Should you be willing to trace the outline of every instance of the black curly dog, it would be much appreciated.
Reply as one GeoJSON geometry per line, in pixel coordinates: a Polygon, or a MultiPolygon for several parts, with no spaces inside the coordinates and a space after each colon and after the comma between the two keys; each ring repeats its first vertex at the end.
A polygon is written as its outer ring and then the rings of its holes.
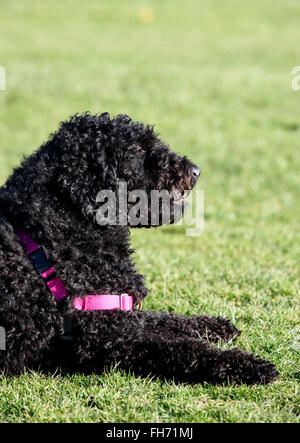
{"type": "MultiPolygon", "coordinates": [[[[147,294],[142,276],[137,273],[131,258],[128,226],[102,226],[96,222],[95,197],[101,188],[116,191],[119,181],[127,182],[128,190],[141,189],[148,193],[153,189],[180,190],[191,189],[197,180],[200,170],[187,160],[170,151],[168,146],[159,140],[152,127],[134,122],[124,114],[111,119],[108,113],[94,116],[86,113],[61,124],[59,130],[34,154],[23,161],[0,190],[0,326],[6,330],[6,350],[0,351],[0,370],[2,374],[15,375],[22,373],[26,369],[60,367],[85,373],[100,372],[118,363],[119,367],[142,376],[151,375],[174,380],[195,383],[204,381],[218,383],[227,381],[252,384],[271,382],[278,374],[273,365],[239,349],[223,350],[211,346],[210,342],[229,341],[238,335],[239,331],[226,319],[203,316],[189,317],[171,314],[143,311],[136,308],[147,294]],[[16,233],[17,229],[25,231],[42,247],[46,257],[55,267],[57,274],[66,286],[68,296],[58,303],[33,265],[16,233]],[[134,298],[134,310],[126,310],[81,311],[74,309],[73,300],[80,295],[105,293],[117,294],[128,293],[134,298]]],[[[173,207],[183,204],[181,200],[172,202],[173,207]]]]}

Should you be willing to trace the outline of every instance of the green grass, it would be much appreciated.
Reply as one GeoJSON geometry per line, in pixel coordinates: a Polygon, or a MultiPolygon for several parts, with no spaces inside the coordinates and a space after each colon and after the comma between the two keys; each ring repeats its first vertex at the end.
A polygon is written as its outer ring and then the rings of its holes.
{"type": "Polygon", "coordinates": [[[73,113],[88,110],[92,112],[129,113],[136,119],[156,124],[159,131],[177,152],[187,155],[204,170],[198,187],[205,190],[205,233],[200,237],[185,237],[183,227],[168,227],[157,230],[140,230],[132,233],[138,269],[146,275],[151,292],[143,309],[175,311],[182,314],[227,315],[243,332],[237,346],[271,360],[282,375],[275,383],[264,387],[196,385],[192,386],[139,379],[116,370],[99,377],[28,374],[16,379],[0,378],[0,422],[75,422],[171,422],[299,422],[298,395],[299,355],[293,346],[299,301],[300,212],[299,208],[300,166],[299,145],[300,123],[299,117],[300,93],[291,89],[291,68],[299,64],[300,3],[293,0],[222,0],[155,0],[73,1],[2,0],[0,13],[1,45],[0,64],[7,70],[7,91],[0,91],[0,179],[1,184],[23,155],[38,147],[60,122],[73,113]],[[155,20],[148,25],[139,20],[140,8],[151,6],[155,12],[155,20]]]}

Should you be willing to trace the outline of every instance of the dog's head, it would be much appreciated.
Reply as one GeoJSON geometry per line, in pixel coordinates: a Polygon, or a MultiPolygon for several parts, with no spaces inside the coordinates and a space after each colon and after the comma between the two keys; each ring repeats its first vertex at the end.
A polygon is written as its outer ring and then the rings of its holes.
{"type": "MultiPolygon", "coordinates": [[[[115,209],[119,221],[120,192],[126,192],[127,222],[133,226],[156,226],[164,223],[163,212],[169,204],[169,223],[175,222],[182,214],[185,204],[183,196],[184,192],[192,190],[200,174],[200,169],[190,162],[187,158],[179,156],[170,150],[167,144],[163,143],[154,131],[153,127],[134,122],[127,115],[120,115],[115,118],[111,119],[108,113],[95,116],[88,114],[73,116],[68,122],[62,123],[58,132],[54,135],[52,142],[59,165],[56,178],[57,190],[71,197],[73,204],[79,205],[84,214],[90,216],[97,214],[96,207],[96,197],[101,190],[101,196],[97,203],[107,203],[106,210],[115,209]],[[112,202],[108,204],[107,200],[111,197],[113,193],[116,197],[116,208],[112,202]],[[154,207],[159,214],[151,217],[154,207]],[[141,223],[137,222],[140,218],[141,223]]],[[[124,199],[122,203],[124,210],[124,199]]]]}

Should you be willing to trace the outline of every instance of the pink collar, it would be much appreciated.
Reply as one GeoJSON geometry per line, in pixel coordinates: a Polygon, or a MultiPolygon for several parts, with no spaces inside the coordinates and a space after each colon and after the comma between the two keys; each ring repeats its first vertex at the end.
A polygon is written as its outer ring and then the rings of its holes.
{"type": "MultiPolygon", "coordinates": [[[[16,233],[19,239],[24,246],[30,260],[35,268],[44,280],[47,286],[57,301],[60,301],[68,295],[66,288],[62,281],[56,276],[54,267],[47,259],[41,247],[25,232],[17,230],[16,233]]],[[[133,297],[126,294],[117,295],[113,294],[98,294],[96,295],[88,295],[81,297],[74,298],[74,308],[81,311],[96,310],[112,310],[116,309],[125,310],[133,310],[133,297]]]]}

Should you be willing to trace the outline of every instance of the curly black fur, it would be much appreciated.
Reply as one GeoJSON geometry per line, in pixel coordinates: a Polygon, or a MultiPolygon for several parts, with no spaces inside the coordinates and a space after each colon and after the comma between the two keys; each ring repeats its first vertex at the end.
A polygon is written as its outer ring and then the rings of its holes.
{"type": "Polygon", "coordinates": [[[117,362],[122,369],[131,369],[137,374],[145,376],[150,374],[190,382],[225,382],[266,383],[278,376],[275,367],[270,363],[237,349],[223,351],[212,346],[209,342],[228,341],[239,335],[239,331],[226,319],[201,316],[189,317],[144,311],[76,311],[73,307],[74,297],[100,293],[128,293],[133,296],[135,308],[147,294],[142,276],[137,273],[131,258],[128,226],[100,226],[95,219],[95,197],[101,188],[116,191],[119,180],[127,182],[128,190],[142,189],[149,193],[152,189],[183,190],[192,188],[195,182],[192,163],[170,151],[168,146],[159,140],[152,127],[133,122],[127,115],[121,115],[111,119],[108,113],[94,116],[87,113],[80,116],[75,115],[69,121],[62,123],[58,131],[34,154],[23,161],[0,190],[0,325],[5,328],[7,336],[7,349],[0,352],[0,370],[7,374],[20,374],[26,368],[49,367],[56,365],[85,372],[100,372],[117,362]],[[43,247],[48,260],[54,264],[58,275],[65,284],[69,295],[58,304],[32,265],[16,234],[17,228],[26,231],[43,247]],[[63,335],[66,319],[72,322],[73,344],[66,344],[58,338],[63,335]]]}

